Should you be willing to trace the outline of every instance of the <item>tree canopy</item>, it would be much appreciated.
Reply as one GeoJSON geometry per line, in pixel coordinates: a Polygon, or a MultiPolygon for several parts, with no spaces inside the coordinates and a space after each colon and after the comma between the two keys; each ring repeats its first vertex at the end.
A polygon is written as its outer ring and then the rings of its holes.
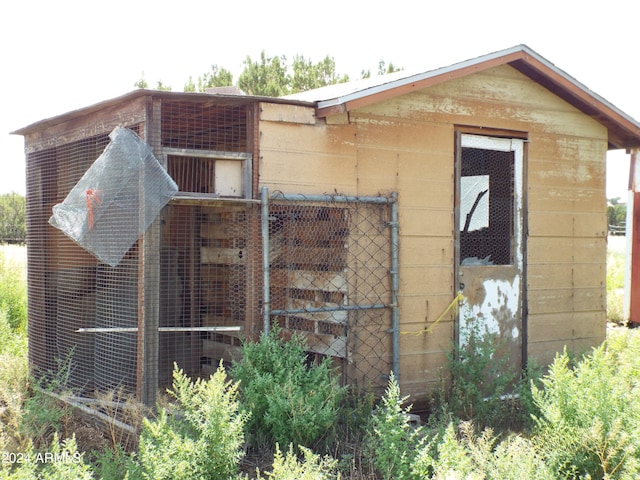
{"type": "MultiPolygon", "coordinates": [[[[290,64],[285,55],[270,56],[263,50],[258,59],[254,59],[247,55],[243,62],[243,69],[235,85],[233,74],[228,70],[216,64],[212,65],[210,70],[200,75],[196,78],[191,74],[184,86],[184,92],[204,92],[208,88],[230,86],[235,86],[246,94],[262,96],[279,97],[325,86],[349,81],[349,75],[341,74],[337,71],[334,58],[327,54],[321,61],[316,62],[299,54],[295,55],[290,64]]],[[[387,63],[382,59],[378,65],[377,74],[380,75],[401,70],[392,63],[387,63]]],[[[133,84],[138,88],[149,88],[143,72],[141,78],[133,84]]],[[[162,81],[157,81],[156,90],[171,90],[170,86],[164,85],[162,81]]],[[[371,70],[362,69],[361,78],[371,78],[371,70]]]]}
{"type": "Polygon", "coordinates": [[[0,243],[26,243],[26,201],[25,197],[17,193],[13,192],[0,195],[0,243]]]}

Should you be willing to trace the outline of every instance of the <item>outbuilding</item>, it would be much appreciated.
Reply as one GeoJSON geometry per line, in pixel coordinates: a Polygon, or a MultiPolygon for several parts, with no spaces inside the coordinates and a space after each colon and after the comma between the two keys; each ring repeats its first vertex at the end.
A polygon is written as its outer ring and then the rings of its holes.
{"type": "Polygon", "coordinates": [[[521,45],[436,70],[412,74],[406,71],[318,89],[278,99],[224,92],[188,93],[140,90],[21,128],[26,143],[30,363],[42,371],[56,370],[59,358],[68,361],[70,383],[86,392],[123,385],[151,404],[159,387],[167,383],[174,362],[196,377],[238,356],[240,337],[254,337],[278,324],[283,334],[305,334],[312,355],[333,357],[346,382],[366,388],[383,389],[390,370],[399,375],[402,391],[420,402],[441,379],[453,342],[464,342],[470,329],[492,333],[502,340],[514,368],[521,368],[530,358],[545,366],[564,348],[580,353],[604,341],[606,324],[606,152],[640,147],[640,124],[525,45],[521,45]]]}

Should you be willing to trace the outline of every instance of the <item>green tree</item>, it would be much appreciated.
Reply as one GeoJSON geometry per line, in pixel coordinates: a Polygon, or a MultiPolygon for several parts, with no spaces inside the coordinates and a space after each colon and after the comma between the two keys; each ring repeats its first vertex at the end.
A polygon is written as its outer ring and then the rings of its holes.
{"type": "Polygon", "coordinates": [[[238,87],[244,92],[251,95],[278,97],[285,95],[289,92],[289,88],[290,78],[287,73],[286,56],[274,57],[268,57],[263,49],[261,53],[259,61],[253,61],[249,55],[244,61],[244,70],[240,75],[238,81],[238,87]]]}
{"type": "Polygon", "coordinates": [[[0,242],[5,243],[26,243],[26,201],[25,197],[17,193],[14,192],[0,195],[0,242]]]}
{"type": "MultiPolygon", "coordinates": [[[[349,81],[349,75],[337,73],[334,57],[327,55],[320,61],[316,63],[302,55],[294,55],[292,64],[288,65],[286,56],[269,56],[263,49],[258,60],[252,59],[248,54],[243,62],[244,67],[235,86],[247,94],[262,96],[277,97],[349,81]]],[[[230,71],[213,63],[211,70],[196,78],[190,75],[183,88],[183,92],[203,92],[212,87],[234,86],[234,78],[230,71]]],[[[378,63],[378,75],[395,72],[401,70],[392,63],[387,64],[383,59],[378,63]]],[[[138,88],[148,88],[148,84],[142,71],[142,76],[134,85],[138,88]]],[[[367,78],[371,76],[371,70],[361,70],[361,78],[367,78]]],[[[161,90],[172,90],[158,81],[156,89],[161,90]]]]}
{"type": "Polygon", "coordinates": [[[620,202],[620,197],[616,197],[608,200],[607,212],[607,216],[609,228],[610,232],[624,233],[624,227],[626,223],[626,204],[620,202]]]}
{"type": "Polygon", "coordinates": [[[172,89],[172,87],[167,85],[164,85],[162,81],[158,80],[156,83],[156,90],[165,91],[171,91],[172,89]]]}
{"type": "Polygon", "coordinates": [[[233,85],[233,76],[231,72],[223,68],[218,67],[218,65],[214,64],[209,72],[205,72],[202,77],[198,77],[198,91],[203,92],[208,88],[229,86],[233,85]]]}
{"type": "MultiPolygon", "coordinates": [[[[380,60],[378,64],[377,76],[397,72],[404,69],[395,66],[391,61],[388,66],[384,60],[380,60]]],[[[372,76],[370,68],[366,70],[362,69],[361,72],[361,79],[369,78],[372,76]]]]}
{"type": "Polygon", "coordinates": [[[188,82],[184,85],[184,92],[205,92],[207,88],[233,86],[233,76],[230,71],[215,64],[211,66],[211,70],[198,77],[196,84],[192,76],[189,76],[188,82]]]}
{"type": "Polygon", "coordinates": [[[347,82],[349,79],[348,75],[339,75],[336,71],[335,59],[327,55],[323,60],[315,64],[310,60],[301,55],[295,55],[293,62],[289,93],[296,93],[334,84],[347,82]]]}
{"type": "Polygon", "coordinates": [[[147,89],[148,87],[148,83],[146,80],[144,71],[141,72],[141,77],[135,82],[134,83],[134,87],[141,89],[147,89]]]}

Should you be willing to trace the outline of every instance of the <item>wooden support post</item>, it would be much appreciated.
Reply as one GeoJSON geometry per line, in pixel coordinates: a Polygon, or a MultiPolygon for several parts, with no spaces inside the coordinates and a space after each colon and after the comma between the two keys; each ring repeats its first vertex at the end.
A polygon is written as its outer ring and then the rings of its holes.
{"type": "Polygon", "coordinates": [[[625,305],[628,309],[628,322],[632,324],[640,324],[640,192],[637,191],[640,186],[640,165],[638,165],[638,149],[631,149],[630,154],[629,195],[626,232],[627,238],[627,255],[625,295],[625,305]]]}

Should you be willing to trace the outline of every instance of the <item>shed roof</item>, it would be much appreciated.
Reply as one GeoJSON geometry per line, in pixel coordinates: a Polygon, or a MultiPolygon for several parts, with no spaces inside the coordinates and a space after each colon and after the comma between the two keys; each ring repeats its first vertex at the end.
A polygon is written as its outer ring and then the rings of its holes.
{"type": "Polygon", "coordinates": [[[279,98],[223,93],[187,93],[146,90],[135,90],[124,95],[54,117],[42,120],[12,132],[16,134],[25,135],[68,120],[146,95],[196,101],[211,101],[214,96],[217,103],[242,104],[264,102],[314,106],[318,118],[345,112],[414,91],[506,64],[511,66],[596,120],[608,129],[609,149],[624,149],[640,147],[640,123],[563,71],[525,45],[520,45],[434,70],[419,73],[404,71],[341,84],[332,85],[279,98]]]}
{"type": "Polygon", "coordinates": [[[609,134],[609,149],[635,148],[640,146],[640,123],[622,111],[525,45],[517,46],[427,72],[413,73],[402,71],[380,76],[342,84],[338,84],[283,97],[288,99],[315,103],[319,118],[345,112],[414,91],[506,64],[511,66],[607,127],[609,134]]]}

